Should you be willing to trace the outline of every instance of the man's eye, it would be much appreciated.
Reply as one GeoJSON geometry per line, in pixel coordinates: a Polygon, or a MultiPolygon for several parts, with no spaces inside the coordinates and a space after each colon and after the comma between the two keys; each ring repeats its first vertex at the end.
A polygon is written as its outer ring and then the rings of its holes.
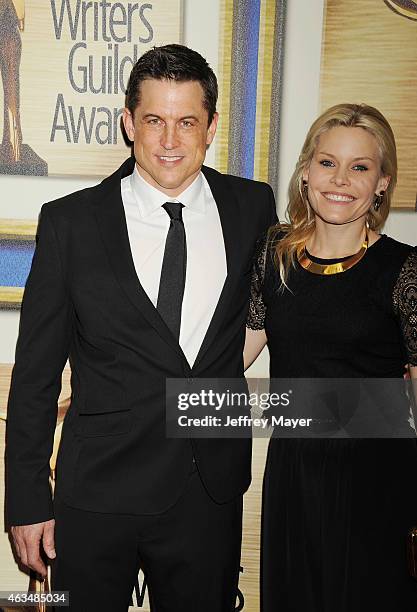
{"type": "Polygon", "coordinates": [[[353,169],[362,172],[367,171],[368,169],[367,167],[361,164],[360,164],[353,166],[353,169]]]}
{"type": "Polygon", "coordinates": [[[188,120],[183,120],[181,123],[182,127],[189,128],[193,126],[193,125],[192,121],[188,120]]]}
{"type": "Polygon", "coordinates": [[[160,119],[156,118],[149,118],[147,122],[150,125],[159,125],[160,123],[160,119]]]}
{"type": "Polygon", "coordinates": [[[334,165],[332,161],[324,159],[325,160],[321,160],[319,163],[325,167],[332,167],[334,165]]]}

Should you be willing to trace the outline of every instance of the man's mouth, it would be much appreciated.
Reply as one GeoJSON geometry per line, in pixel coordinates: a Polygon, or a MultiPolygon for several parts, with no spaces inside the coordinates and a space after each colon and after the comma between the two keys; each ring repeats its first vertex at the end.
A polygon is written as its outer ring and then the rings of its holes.
{"type": "Polygon", "coordinates": [[[157,156],[157,158],[161,161],[165,163],[172,163],[177,162],[183,159],[183,156],[157,156]]]}

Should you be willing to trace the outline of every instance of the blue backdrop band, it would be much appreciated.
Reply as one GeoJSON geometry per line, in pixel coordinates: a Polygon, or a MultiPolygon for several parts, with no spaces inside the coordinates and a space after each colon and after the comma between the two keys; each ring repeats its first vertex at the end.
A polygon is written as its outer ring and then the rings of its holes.
{"type": "Polygon", "coordinates": [[[240,122],[240,127],[242,131],[242,171],[241,175],[248,178],[253,178],[254,174],[255,139],[256,119],[257,88],[258,66],[259,31],[260,18],[260,1],[248,2],[249,6],[246,24],[245,22],[248,43],[247,48],[246,67],[247,65],[247,77],[243,82],[243,96],[244,112],[242,116],[245,120],[240,122]]]}
{"type": "Polygon", "coordinates": [[[258,65],[259,33],[261,0],[235,0],[233,17],[232,52],[232,67],[230,99],[229,148],[229,173],[253,179],[254,169],[256,114],[258,65]]]}
{"type": "Polygon", "coordinates": [[[0,286],[5,287],[24,287],[29,273],[34,252],[35,242],[24,240],[5,240],[0,239],[0,286]]]}

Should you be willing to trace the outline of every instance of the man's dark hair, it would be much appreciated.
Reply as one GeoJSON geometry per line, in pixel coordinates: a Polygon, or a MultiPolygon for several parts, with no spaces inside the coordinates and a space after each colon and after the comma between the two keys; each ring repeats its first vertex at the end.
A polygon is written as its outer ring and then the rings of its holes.
{"type": "Polygon", "coordinates": [[[208,121],[210,125],[217,107],[218,88],[216,76],[205,59],[197,52],[185,46],[177,44],[171,44],[153,48],[141,56],[133,68],[130,77],[126,95],[126,106],[133,115],[135,110],[140,102],[141,84],[145,79],[172,80],[177,82],[198,81],[203,89],[203,105],[208,113],[208,121]]]}

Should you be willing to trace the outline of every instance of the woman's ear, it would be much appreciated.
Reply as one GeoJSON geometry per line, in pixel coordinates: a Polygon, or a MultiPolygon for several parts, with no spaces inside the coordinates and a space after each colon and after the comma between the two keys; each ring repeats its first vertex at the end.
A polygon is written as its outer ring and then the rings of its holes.
{"type": "Polygon", "coordinates": [[[391,176],[387,175],[380,177],[377,184],[377,188],[375,194],[379,195],[381,191],[386,191],[389,185],[391,178],[391,176]]]}

